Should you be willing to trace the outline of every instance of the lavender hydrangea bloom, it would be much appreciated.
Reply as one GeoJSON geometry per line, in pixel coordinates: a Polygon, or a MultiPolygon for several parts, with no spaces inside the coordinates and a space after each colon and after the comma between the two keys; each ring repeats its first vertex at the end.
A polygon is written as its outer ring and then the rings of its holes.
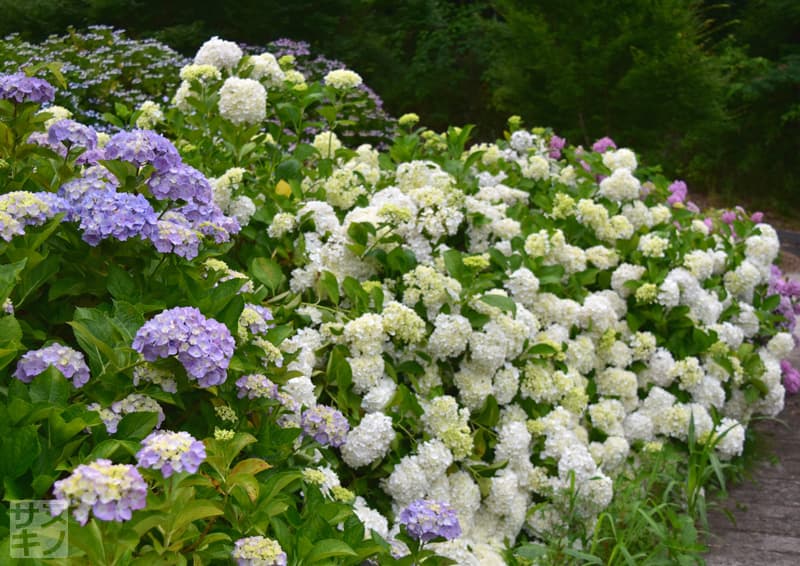
{"type": "Polygon", "coordinates": [[[48,140],[51,145],[62,146],[69,148],[76,146],[89,150],[94,150],[97,146],[97,135],[94,129],[69,119],[62,119],[50,126],[47,135],[48,140]]]}
{"type": "Polygon", "coordinates": [[[192,227],[204,235],[213,237],[216,243],[221,243],[226,242],[230,239],[230,235],[240,232],[240,227],[236,219],[225,215],[219,207],[214,202],[204,203],[192,201],[174,211],[184,216],[191,223],[192,227]]]}
{"type": "Polygon", "coordinates": [[[262,374],[252,374],[243,376],[236,381],[237,391],[237,395],[240,399],[246,397],[250,399],[263,398],[277,399],[279,393],[278,386],[262,374]]]}
{"type": "Polygon", "coordinates": [[[155,248],[162,253],[173,253],[187,259],[192,259],[198,255],[200,243],[200,232],[193,228],[190,222],[181,214],[175,211],[165,213],[157,223],[156,228],[152,231],[149,237],[155,248]]]}
{"type": "Polygon", "coordinates": [[[236,561],[237,566],[286,566],[287,562],[287,556],[277,541],[261,536],[254,536],[236,540],[232,556],[236,561]]]}
{"type": "Polygon", "coordinates": [[[198,170],[185,164],[180,163],[169,169],[155,173],[148,181],[148,185],[154,197],[160,200],[181,200],[206,204],[212,202],[213,196],[213,190],[207,178],[198,170]]]}
{"type": "Polygon", "coordinates": [[[89,370],[82,353],[61,344],[52,344],[38,350],[28,352],[22,356],[17,366],[14,377],[26,383],[30,383],[34,377],[42,373],[50,366],[54,367],[68,379],[70,379],[75,387],[79,388],[88,382],[90,375],[89,370]]]}
{"type": "Polygon", "coordinates": [[[80,223],[80,227],[83,232],[82,239],[94,247],[103,240],[112,237],[122,241],[135,237],[143,239],[148,239],[156,228],[157,216],[149,202],[141,195],[103,190],[85,194],[75,211],[80,223]]]}
{"type": "Polygon", "coordinates": [[[112,136],[105,147],[105,153],[106,159],[118,159],[130,162],[140,167],[151,163],[157,172],[165,172],[181,163],[181,158],[177,150],[169,140],[153,131],[147,130],[134,130],[129,132],[120,132],[112,136]]]}
{"type": "Polygon", "coordinates": [[[400,512],[399,519],[400,523],[406,526],[408,534],[420,542],[428,542],[439,537],[449,540],[456,538],[461,535],[461,529],[456,512],[448,503],[420,499],[413,502],[400,512]]]}
{"type": "MultiPolygon", "coordinates": [[[[122,464],[116,465],[106,459],[99,459],[89,464],[78,466],[69,477],[54,483],[54,497],[69,504],[78,504],[73,515],[82,526],[88,521],[90,510],[99,520],[110,521],[123,521],[130,520],[134,510],[143,509],[146,505],[147,486],[139,472],[134,466],[122,464]]],[[[55,507],[51,510],[56,514],[61,510],[55,507]]]]}
{"type": "Polygon", "coordinates": [[[686,183],[682,181],[674,181],[668,188],[669,192],[671,193],[667,200],[668,204],[674,204],[685,201],[688,195],[688,189],[686,183]]]}
{"type": "Polygon", "coordinates": [[[186,432],[154,431],[142,441],[142,448],[136,455],[138,467],[160,470],[164,477],[170,477],[173,473],[185,471],[194,474],[206,457],[205,445],[186,432]]]}
{"type": "Polygon", "coordinates": [[[55,93],[55,88],[45,80],[28,76],[21,72],[8,75],[0,75],[0,99],[4,99],[13,101],[17,103],[29,102],[42,103],[53,101],[55,93]]]}
{"type": "Polygon", "coordinates": [[[9,241],[16,235],[23,235],[25,226],[40,225],[57,214],[68,209],[68,204],[62,199],[54,194],[41,192],[33,193],[25,191],[16,191],[0,195],[0,235],[4,240],[9,241]]]}
{"type": "Polygon", "coordinates": [[[304,433],[323,445],[329,445],[334,447],[338,447],[344,444],[349,430],[349,423],[341,412],[331,407],[323,405],[317,405],[302,412],[300,423],[304,433]]]}
{"type": "Polygon", "coordinates": [[[156,428],[159,428],[165,419],[165,415],[163,410],[156,400],[143,394],[133,393],[121,400],[114,402],[109,408],[103,408],[99,403],[93,403],[87,406],[87,409],[98,413],[106,428],[108,434],[115,434],[119,423],[125,415],[132,413],[143,412],[150,412],[158,414],[156,428]]]}
{"type": "Polygon", "coordinates": [[[108,170],[101,166],[93,166],[84,170],[81,177],[76,178],[66,183],[60,187],[57,194],[67,205],[67,215],[66,219],[69,221],[79,221],[79,215],[76,209],[85,196],[90,193],[105,191],[114,191],[119,185],[117,179],[108,170]]]}
{"type": "Polygon", "coordinates": [[[555,135],[550,139],[549,146],[550,150],[548,155],[553,159],[560,159],[562,154],[561,149],[562,151],[566,144],[566,139],[555,135]]]}
{"type": "Polygon", "coordinates": [[[592,150],[598,153],[605,153],[609,149],[616,149],[617,147],[614,141],[609,137],[603,137],[595,142],[592,146],[592,150]]]}
{"type": "Polygon", "coordinates": [[[238,321],[238,329],[237,334],[241,340],[246,340],[249,335],[265,335],[269,329],[274,325],[268,324],[273,318],[271,311],[266,307],[249,303],[246,303],[238,321]]]}
{"type": "Polygon", "coordinates": [[[227,377],[227,369],[234,350],[234,339],[225,325],[215,320],[204,317],[198,308],[191,307],[177,307],[162,312],[146,323],[137,331],[132,347],[143,355],[146,360],[150,362],[175,355],[190,376],[196,379],[201,387],[209,387],[223,383],[227,377]]]}

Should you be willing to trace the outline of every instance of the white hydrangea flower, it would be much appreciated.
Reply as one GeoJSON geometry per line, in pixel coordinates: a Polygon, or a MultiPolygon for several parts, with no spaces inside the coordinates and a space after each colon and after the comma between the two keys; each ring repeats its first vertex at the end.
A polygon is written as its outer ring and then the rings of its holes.
{"type": "Polygon", "coordinates": [[[264,82],[270,87],[278,87],[282,86],[286,78],[284,73],[275,57],[271,53],[265,52],[258,55],[247,58],[247,65],[250,69],[250,78],[264,82]]]}
{"type": "Polygon", "coordinates": [[[715,449],[722,460],[728,460],[734,457],[741,455],[743,451],[745,438],[745,429],[740,422],[735,419],[724,417],[714,430],[715,449]]]}
{"type": "Polygon", "coordinates": [[[342,144],[335,133],[328,131],[319,133],[315,136],[311,144],[320,154],[324,158],[332,158],[337,150],[341,148],[342,144]]]}
{"type": "Polygon", "coordinates": [[[346,90],[355,88],[362,84],[362,79],[360,75],[348,69],[339,69],[337,70],[332,70],[326,74],[323,80],[326,85],[331,86],[337,89],[346,90]]]}
{"type": "Polygon", "coordinates": [[[222,117],[237,125],[251,125],[261,123],[266,116],[266,108],[267,92],[261,83],[252,79],[243,79],[236,77],[229,77],[225,82],[220,90],[220,96],[218,104],[220,113],[222,117]]]}
{"type": "Polygon", "coordinates": [[[243,51],[234,42],[222,40],[215,36],[203,44],[195,55],[194,64],[199,65],[212,65],[220,69],[225,69],[229,71],[236,67],[243,55],[243,51]]]}
{"type": "Polygon", "coordinates": [[[280,238],[294,230],[296,226],[296,220],[294,214],[281,212],[275,215],[267,230],[268,234],[271,238],[280,238]]]}
{"type": "Polygon", "coordinates": [[[373,412],[364,416],[359,424],[349,432],[345,443],[341,449],[341,455],[346,464],[353,468],[357,468],[368,465],[384,457],[388,451],[391,443],[395,436],[391,418],[380,412],[373,412]]]}
{"type": "Polygon", "coordinates": [[[608,151],[603,154],[602,159],[604,165],[613,171],[621,169],[626,169],[632,172],[637,168],[637,160],[634,152],[627,148],[621,148],[613,151],[608,151]]]}
{"type": "Polygon", "coordinates": [[[641,190],[641,185],[638,179],[626,168],[614,169],[612,174],[601,181],[599,186],[598,195],[617,202],[633,200],[639,198],[641,190]]]}

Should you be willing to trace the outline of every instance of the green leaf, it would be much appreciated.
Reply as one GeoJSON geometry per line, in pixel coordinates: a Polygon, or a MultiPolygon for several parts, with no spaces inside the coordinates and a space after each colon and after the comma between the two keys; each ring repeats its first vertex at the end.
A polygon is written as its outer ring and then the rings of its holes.
{"type": "Polygon", "coordinates": [[[263,284],[273,292],[277,291],[284,282],[286,278],[279,264],[270,258],[262,257],[254,257],[250,263],[250,274],[259,282],[263,284]]]}
{"type": "Polygon", "coordinates": [[[334,274],[328,271],[324,271],[321,275],[319,281],[320,285],[332,302],[336,305],[338,305],[340,299],[338,282],[334,274]]]}
{"type": "Polygon", "coordinates": [[[30,269],[24,271],[19,285],[17,294],[18,298],[16,307],[22,306],[32,294],[36,290],[42,285],[59,272],[61,265],[61,258],[57,255],[53,255],[47,257],[30,269]]]}
{"type": "Polygon", "coordinates": [[[358,555],[351,547],[341,540],[335,539],[323,539],[314,544],[310,551],[305,558],[304,562],[310,564],[336,557],[352,557],[358,555]]]}
{"type": "Polygon", "coordinates": [[[290,180],[301,177],[301,163],[295,159],[288,159],[278,165],[275,171],[275,178],[278,179],[290,180]]]}
{"type": "Polygon", "coordinates": [[[12,429],[0,438],[0,453],[2,457],[0,461],[0,476],[9,479],[14,479],[23,475],[38,457],[41,450],[39,438],[35,424],[20,428],[12,429]]]}
{"type": "Polygon", "coordinates": [[[17,262],[8,264],[0,265],[0,305],[8,298],[16,284],[20,279],[20,275],[24,268],[27,262],[27,258],[17,262]]]}
{"type": "Polygon", "coordinates": [[[117,299],[129,301],[138,301],[141,295],[133,277],[128,272],[113,264],[108,265],[108,276],[106,282],[106,286],[110,294],[117,299]]]}
{"type": "Polygon", "coordinates": [[[387,266],[392,270],[400,274],[406,273],[416,268],[417,262],[415,255],[408,249],[398,247],[389,252],[386,258],[387,266]]]}
{"type": "Polygon", "coordinates": [[[16,358],[18,353],[23,347],[21,343],[22,335],[22,330],[18,321],[14,316],[2,316],[0,319],[0,369],[4,368],[16,358]]]}
{"type": "Polygon", "coordinates": [[[290,103],[278,103],[275,107],[277,115],[284,124],[293,125],[301,120],[301,113],[299,108],[290,103]]]}
{"type": "Polygon", "coordinates": [[[42,373],[34,378],[30,385],[30,398],[33,403],[43,402],[60,407],[66,407],[69,396],[71,384],[58,370],[51,366],[42,373]]]}
{"type": "Polygon", "coordinates": [[[457,250],[452,249],[446,251],[444,254],[444,260],[446,268],[449,274],[458,281],[463,282],[463,276],[465,270],[461,253],[457,250]]]}
{"type": "Polygon", "coordinates": [[[509,313],[515,316],[516,314],[516,303],[510,298],[506,296],[494,294],[486,294],[481,297],[480,300],[485,303],[509,313]]]}
{"type": "Polygon", "coordinates": [[[159,417],[158,413],[150,412],[138,412],[125,415],[118,424],[117,433],[116,433],[119,438],[127,440],[140,440],[146,437],[156,427],[159,417]]]}
{"type": "Polygon", "coordinates": [[[521,556],[521,557],[533,560],[547,556],[548,550],[546,545],[534,543],[530,543],[519,547],[514,550],[514,554],[521,556]]]}
{"type": "Polygon", "coordinates": [[[219,503],[201,499],[196,499],[184,504],[171,525],[173,532],[178,531],[192,522],[218,516],[224,513],[219,503]]]}

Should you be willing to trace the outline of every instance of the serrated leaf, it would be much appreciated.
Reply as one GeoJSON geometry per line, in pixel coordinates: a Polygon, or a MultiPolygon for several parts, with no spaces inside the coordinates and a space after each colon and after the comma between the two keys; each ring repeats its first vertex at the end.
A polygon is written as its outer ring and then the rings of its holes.
{"type": "Polygon", "coordinates": [[[183,506],[175,518],[171,526],[173,531],[178,531],[192,522],[222,515],[224,512],[220,505],[214,502],[206,500],[192,500],[183,506]]]}
{"type": "Polygon", "coordinates": [[[41,374],[35,377],[31,383],[29,388],[30,398],[33,403],[46,403],[60,407],[65,407],[69,398],[71,384],[58,370],[51,366],[41,374]]]}
{"type": "Polygon", "coordinates": [[[335,539],[325,539],[317,541],[306,556],[304,562],[310,564],[336,557],[347,557],[357,556],[357,553],[351,547],[341,540],[335,539]]]}
{"type": "Polygon", "coordinates": [[[141,440],[151,433],[158,423],[159,415],[153,412],[136,412],[125,415],[118,424],[117,433],[116,433],[119,438],[127,440],[141,440]]]}
{"type": "Polygon", "coordinates": [[[516,314],[516,303],[509,297],[503,295],[493,294],[485,294],[480,299],[481,301],[489,305],[510,313],[515,316],[516,314]]]}
{"type": "Polygon", "coordinates": [[[256,257],[251,260],[250,265],[250,272],[255,280],[261,283],[274,292],[282,285],[286,278],[279,264],[270,258],[264,257],[256,257]]]}
{"type": "Polygon", "coordinates": [[[261,472],[272,468],[273,466],[263,459],[257,458],[248,458],[236,464],[231,472],[231,476],[239,474],[245,474],[256,475],[261,472]]]}

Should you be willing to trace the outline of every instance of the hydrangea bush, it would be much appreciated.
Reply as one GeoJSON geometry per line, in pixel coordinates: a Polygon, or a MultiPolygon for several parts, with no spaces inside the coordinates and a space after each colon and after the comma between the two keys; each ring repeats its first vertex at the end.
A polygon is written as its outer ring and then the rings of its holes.
{"type": "MultiPolygon", "coordinates": [[[[363,86],[356,72],[338,67],[313,80],[280,53],[246,54],[239,45],[213,37],[179,73],[180,84],[134,112],[133,125],[110,136],[44,107],[55,95],[41,79],[18,73],[0,77],[0,342],[0,377],[3,389],[0,473],[5,499],[54,498],[54,513],[69,505],[76,523],[70,533],[70,555],[97,564],[236,562],[240,564],[504,564],[550,563],[590,556],[603,563],[612,552],[601,533],[623,495],[649,499],[637,477],[673,470],[662,485],[668,505],[693,521],[714,473],[742,454],[752,418],[780,414],[786,390],[796,391],[799,375],[789,362],[799,290],[775,266],[780,246],[774,228],[744,211],[701,211],[688,200],[688,187],[639,165],[634,152],[605,137],[589,149],[573,146],[547,129],[526,129],[513,117],[504,140],[469,145],[469,126],[440,133],[417,127],[417,115],[402,116],[399,131],[385,150],[365,143],[351,148],[342,132],[360,126],[353,92],[363,86]]],[[[655,560],[674,561],[681,550],[659,541],[647,550],[655,560]]]]}

